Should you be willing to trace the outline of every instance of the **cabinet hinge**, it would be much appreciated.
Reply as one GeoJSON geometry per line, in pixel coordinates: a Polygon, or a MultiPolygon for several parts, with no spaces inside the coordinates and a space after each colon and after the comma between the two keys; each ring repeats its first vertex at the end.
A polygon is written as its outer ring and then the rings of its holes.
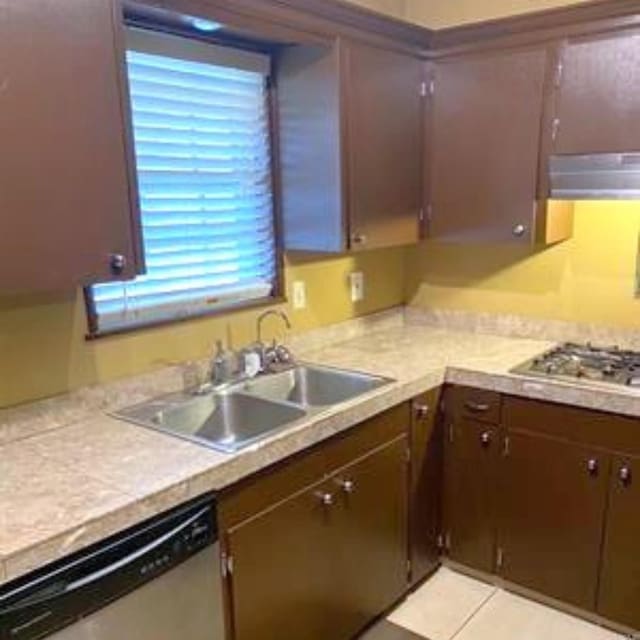
{"type": "Polygon", "coordinates": [[[227,577],[232,575],[234,566],[233,560],[232,556],[229,555],[223,552],[221,555],[221,571],[223,578],[227,578],[227,577]]]}
{"type": "Polygon", "coordinates": [[[511,451],[510,437],[508,435],[504,437],[503,448],[503,455],[504,457],[508,457],[510,455],[511,451]]]}
{"type": "Polygon", "coordinates": [[[499,570],[503,568],[504,564],[504,550],[500,547],[498,547],[496,553],[496,568],[499,570]]]}

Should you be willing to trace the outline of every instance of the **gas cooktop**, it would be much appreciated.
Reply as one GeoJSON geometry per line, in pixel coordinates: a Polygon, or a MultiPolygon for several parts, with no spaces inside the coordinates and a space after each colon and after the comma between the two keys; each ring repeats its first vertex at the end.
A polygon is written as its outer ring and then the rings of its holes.
{"type": "Polygon", "coordinates": [[[590,383],[616,385],[640,389],[640,353],[621,349],[617,347],[599,347],[588,344],[565,343],[537,357],[514,369],[513,373],[546,378],[579,381],[590,383]]]}

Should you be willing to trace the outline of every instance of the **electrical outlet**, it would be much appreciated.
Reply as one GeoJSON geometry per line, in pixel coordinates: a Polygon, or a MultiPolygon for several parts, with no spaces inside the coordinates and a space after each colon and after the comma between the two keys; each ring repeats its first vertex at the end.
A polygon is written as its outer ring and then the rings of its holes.
{"type": "Polygon", "coordinates": [[[294,310],[300,310],[305,309],[307,305],[306,290],[306,285],[304,281],[297,281],[293,283],[292,288],[293,306],[294,310]]]}
{"type": "Polygon", "coordinates": [[[360,302],[364,300],[364,274],[361,272],[355,272],[350,275],[351,299],[352,302],[360,302]]]}

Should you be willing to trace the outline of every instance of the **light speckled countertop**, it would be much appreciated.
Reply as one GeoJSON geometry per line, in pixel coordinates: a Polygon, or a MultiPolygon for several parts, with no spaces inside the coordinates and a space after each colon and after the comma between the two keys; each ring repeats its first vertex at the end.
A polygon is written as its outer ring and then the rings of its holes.
{"type": "Polygon", "coordinates": [[[446,381],[640,417],[640,395],[623,389],[595,389],[562,383],[530,380],[509,374],[509,370],[552,346],[550,342],[458,332],[423,326],[405,326],[393,320],[380,330],[337,344],[299,353],[303,360],[391,377],[397,381],[360,398],[300,421],[257,446],[230,456],[114,419],[95,408],[92,417],[76,415],[63,426],[58,415],[55,429],[37,431],[35,435],[0,446],[0,583],[12,579],[203,493],[218,490],[358,423],[394,405],[407,400],[446,381]]]}

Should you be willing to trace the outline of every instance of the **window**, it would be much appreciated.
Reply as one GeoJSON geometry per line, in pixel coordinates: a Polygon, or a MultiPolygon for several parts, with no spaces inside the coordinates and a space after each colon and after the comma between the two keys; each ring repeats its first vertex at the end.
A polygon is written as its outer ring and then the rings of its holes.
{"type": "Polygon", "coordinates": [[[89,292],[95,313],[93,330],[99,333],[202,314],[274,295],[277,277],[273,206],[268,89],[269,57],[148,31],[130,29],[128,35],[127,56],[146,269],[146,273],[129,282],[94,285],[89,292]]]}

